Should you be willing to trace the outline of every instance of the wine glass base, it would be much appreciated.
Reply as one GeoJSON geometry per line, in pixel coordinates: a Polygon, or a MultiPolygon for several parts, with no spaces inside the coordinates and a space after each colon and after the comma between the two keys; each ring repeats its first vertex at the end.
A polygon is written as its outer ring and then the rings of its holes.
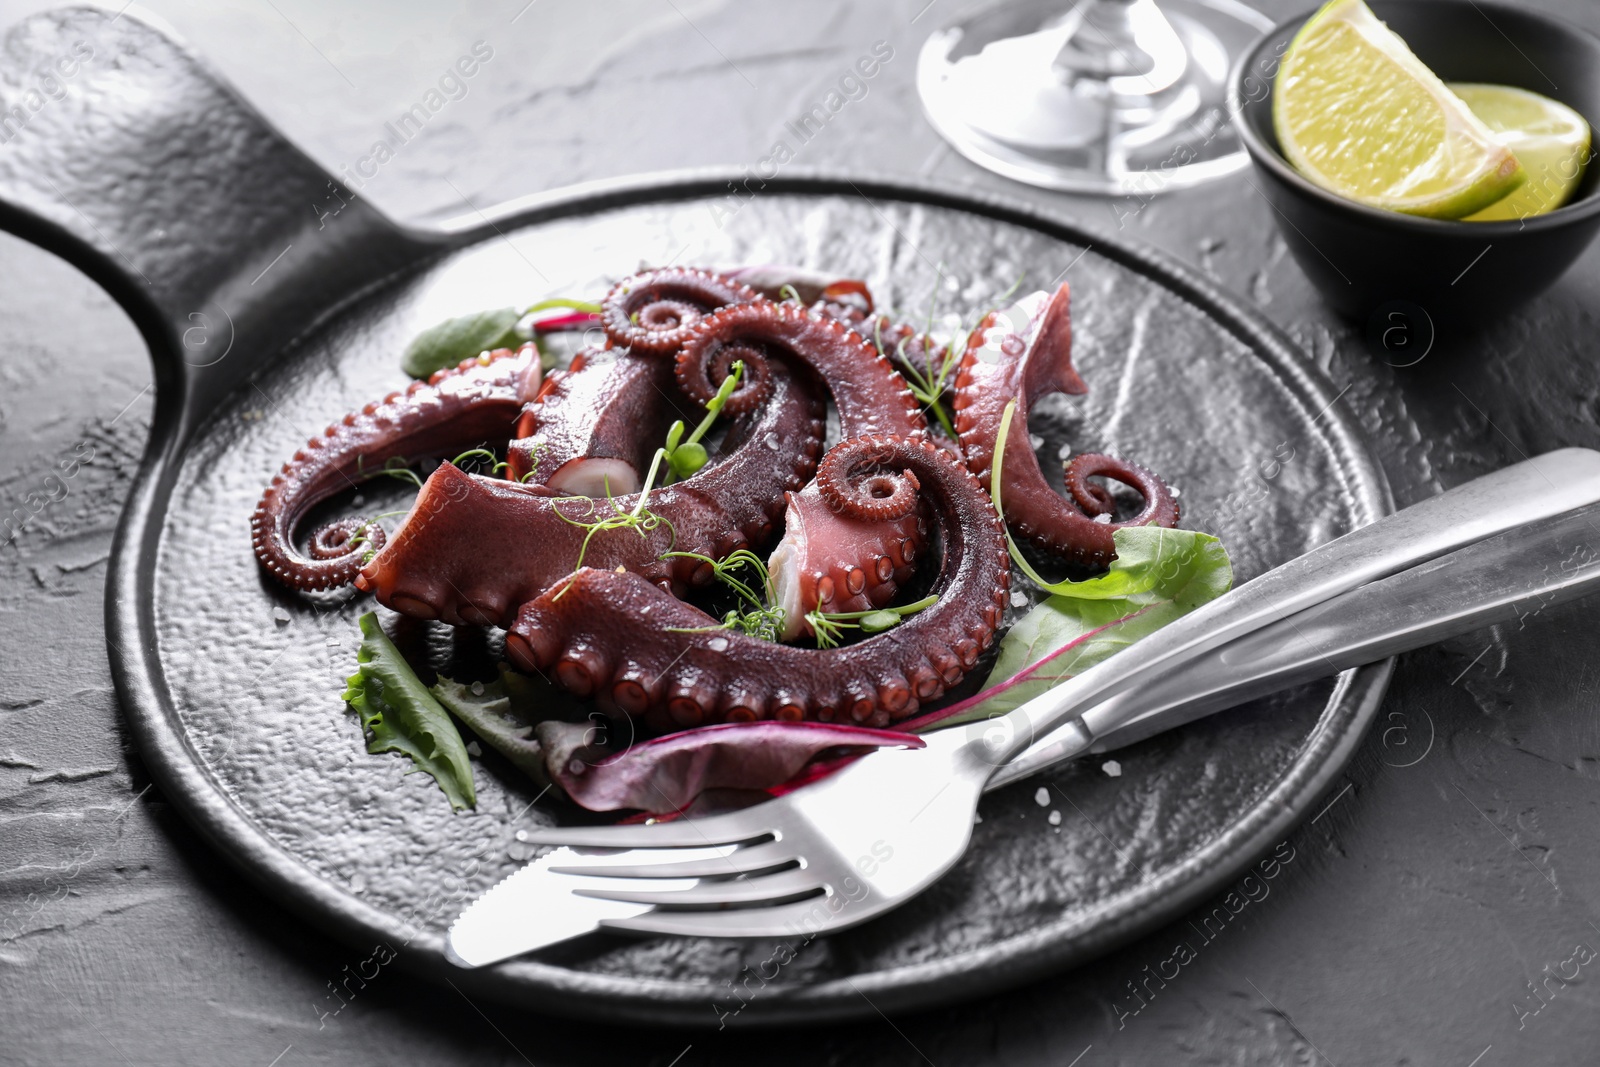
{"type": "Polygon", "coordinates": [[[964,156],[988,170],[1028,184],[1060,191],[1145,197],[1229,175],[1248,165],[1233,126],[1227,102],[1227,77],[1232,64],[1273,22],[1235,0],[1157,0],[1189,59],[1178,80],[1144,97],[1107,92],[1108,82],[1064,79],[1050,60],[1063,43],[1062,25],[1076,14],[1060,0],[1004,0],[936,31],[923,46],[918,63],[918,89],[932,126],[964,156]]]}

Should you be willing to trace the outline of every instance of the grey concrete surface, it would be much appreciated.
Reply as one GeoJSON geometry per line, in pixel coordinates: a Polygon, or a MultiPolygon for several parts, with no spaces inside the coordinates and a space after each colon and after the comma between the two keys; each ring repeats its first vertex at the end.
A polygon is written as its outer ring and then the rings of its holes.
{"type": "MultiPolygon", "coordinates": [[[[1593,977],[1600,945],[1600,726],[1599,605],[1571,606],[1404,658],[1377,727],[1326,807],[1289,839],[1280,876],[1174,976],[1169,961],[1182,921],[1090,965],[1005,995],[923,1015],[769,1033],[652,1031],[582,1024],[481,1004],[387,970],[331,1015],[327,987],[366,954],[329,941],[250,888],[200,841],[150,783],[125,737],[106,663],[102,598],[110,536],[150,418],[148,354],[125,314],[73,268],[11,237],[0,237],[0,514],[26,513],[0,560],[0,1064],[231,1064],[594,1063],[689,1067],[718,1063],[1030,1064],[1380,1064],[1457,1067],[1593,1063],[1600,1019],[1593,977]]],[[[1142,203],[1041,194],[988,176],[944,148],[920,116],[912,76],[920,41],[954,9],[944,3],[568,2],[321,6],[277,0],[157,5],[157,10],[293,138],[332,170],[358,165],[387,122],[434,86],[445,66],[481,39],[495,57],[361,192],[400,217],[438,217],[587,179],[707,163],[752,163],[877,40],[895,49],[882,73],[794,158],[794,167],[844,167],[998,191],[1165,249],[1252,300],[1323,365],[1363,424],[1404,503],[1530,454],[1567,444],[1600,447],[1600,386],[1594,342],[1600,309],[1600,249],[1591,250],[1551,293],[1483,328],[1455,329],[1420,365],[1395,369],[1367,350],[1360,328],[1328,314],[1285,252],[1267,206],[1245,176],[1142,203]]],[[[1583,0],[1542,0],[1537,5],[1600,32],[1600,8],[1583,0]]],[[[43,5],[0,4],[0,24],[43,5]]],[[[1275,17],[1302,5],[1271,2],[1275,17]]]]}

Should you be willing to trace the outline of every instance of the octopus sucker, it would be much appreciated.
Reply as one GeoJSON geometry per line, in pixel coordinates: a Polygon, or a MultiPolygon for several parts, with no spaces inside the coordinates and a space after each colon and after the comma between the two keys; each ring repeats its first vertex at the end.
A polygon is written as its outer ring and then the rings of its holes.
{"type": "Polygon", "coordinates": [[[669,596],[636,573],[588,567],[575,573],[559,594],[552,590],[523,605],[511,627],[507,646],[526,650],[529,666],[545,671],[570,649],[606,642],[629,649],[630,671],[662,677],[662,689],[639,714],[649,723],[654,713],[681,727],[725,720],[734,707],[765,717],[886,724],[902,720],[961,680],[967,668],[950,647],[978,632],[992,639],[994,628],[985,609],[991,591],[1009,588],[1009,563],[999,518],[975,477],[928,440],[876,435],[842,442],[823,461],[843,469],[890,469],[914,475],[927,502],[941,547],[939,571],[930,584],[936,602],[887,631],[843,647],[821,650],[774,643],[728,630],[699,608],[669,596]],[[708,694],[739,694],[738,703],[723,703],[708,694]]]}
{"type": "Polygon", "coordinates": [[[506,349],[473,358],[343,417],[300,448],[267,487],[252,517],[252,543],[261,566],[283,584],[306,591],[324,590],[353,580],[369,554],[384,547],[384,536],[377,525],[343,520],[312,535],[310,554],[300,552],[294,541],[300,519],[319,504],[383,470],[387,461],[398,457],[410,461],[460,452],[487,441],[506,441],[522,404],[521,397],[540,376],[539,355],[531,344],[514,351],[506,349]]]}
{"type": "Polygon", "coordinates": [[[1127,461],[1098,454],[1079,455],[1066,469],[1067,496],[1057,493],[1048,485],[1025,431],[1030,410],[1041,397],[1054,393],[1083,394],[1088,388],[1071,363],[1070,291],[1065,283],[1053,294],[1035,293],[1007,311],[988,314],[969,337],[955,381],[956,426],[967,467],[986,484],[990,479],[1001,418],[1012,400],[1016,406],[1002,461],[1001,489],[1005,514],[1014,532],[1044,550],[1073,563],[1102,568],[1115,559],[1114,532],[1118,527],[1146,525],[1176,526],[1180,508],[1168,487],[1154,473],[1127,461]],[[1106,488],[1087,481],[1091,477],[1109,478],[1139,491],[1143,501],[1138,513],[1121,522],[1109,521],[1115,510],[1114,498],[1106,488]]]}
{"type": "Polygon", "coordinates": [[[602,301],[602,323],[610,345],[641,355],[666,356],[676,352],[687,339],[690,331],[708,313],[724,306],[758,300],[759,293],[749,287],[724,276],[693,268],[665,268],[640,272],[617,283],[602,301]]]}

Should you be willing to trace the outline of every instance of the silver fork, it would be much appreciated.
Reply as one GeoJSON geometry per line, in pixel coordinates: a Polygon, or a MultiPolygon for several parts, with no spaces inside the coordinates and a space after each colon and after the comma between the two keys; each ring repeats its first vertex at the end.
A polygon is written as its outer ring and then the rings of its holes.
{"type": "MultiPolygon", "coordinates": [[[[531,831],[534,843],[622,851],[596,855],[573,852],[546,873],[570,876],[579,897],[639,907],[637,914],[597,911],[595,922],[608,928],[644,933],[726,937],[806,936],[848,928],[898,906],[944,874],[966,850],[978,798],[986,790],[1066,758],[1162,728],[1255,695],[1381,658],[1540,604],[1584,594],[1600,583],[1600,558],[1572,556],[1575,547],[1600,545],[1600,509],[1566,514],[1600,499],[1600,453],[1572,448],[1545,455],[1458,487],[1335,540],[1233,591],[1003,717],[928,735],[925,749],[877,750],[827,778],[761,805],[725,815],[651,825],[553,828],[531,831]]],[[[475,945],[463,963],[500,958],[475,945]]],[[[524,868],[483,900],[531,872],[524,868]]]]}

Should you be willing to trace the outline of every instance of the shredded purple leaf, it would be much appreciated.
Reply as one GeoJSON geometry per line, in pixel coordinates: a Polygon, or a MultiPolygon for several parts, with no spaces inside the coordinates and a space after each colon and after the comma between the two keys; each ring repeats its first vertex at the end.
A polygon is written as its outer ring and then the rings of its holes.
{"type": "Polygon", "coordinates": [[[1143,613],[1142,608],[1086,633],[1054,650],[1044,657],[1001,682],[957,703],[896,724],[895,730],[921,732],[934,728],[944,721],[966,713],[992,699],[1000,696],[1016,686],[1031,680],[1058,682],[1072,676],[1068,674],[1056,675],[1040,674],[1042,670],[1066,653],[1077,648],[1101,634],[1143,613]]]}
{"type": "Polygon", "coordinates": [[[535,332],[541,336],[549,333],[579,330],[597,324],[602,320],[600,315],[579,311],[574,311],[561,314],[536,319],[532,324],[535,332]]]}
{"type": "Polygon", "coordinates": [[[701,727],[639,743],[624,752],[589,761],[574,757],[550,768],[552,775],[575,802],[593,811],[640,810],[661,813],[680,811],[708,790],[766,790],[783,785],[802,771],[817,755],[832,750],[864,751],[882,747],[924,747],[925,741],[903,732],[824,723],[758,721],[701,727]]]}

